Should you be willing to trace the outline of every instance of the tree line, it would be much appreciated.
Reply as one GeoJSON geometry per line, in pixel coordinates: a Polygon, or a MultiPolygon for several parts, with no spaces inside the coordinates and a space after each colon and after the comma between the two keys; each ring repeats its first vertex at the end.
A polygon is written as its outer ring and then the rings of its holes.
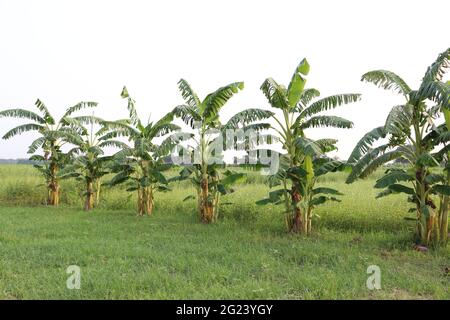
{"type": "MultiPolygon", "coordinates": [[[[418,88],[412,89],[399,75],[387,70],[376,70],[365,73],[361,80],[402,95],[405,102],[392,107],[384,123],[365,134],[356,145],[347,161],[332,159],[328,153],[336,149],[337,140],[333,138],[311,139],[307,133],[310,128],[333,128],[350,129],[354,126],[350,120],[324,113],[334,108],[359,101],[360,94],[338,94],[322,98],[318,89],[306,86],[310,65],[305,58],[298,64],[287,87],[270,78],[265,79],[260,88],[270,105],[270,109],[250,108],[235,114],[227,121],[221,121],[219,113],[229,100],[245,87],[243,82],[235,82],[222,87],[201,99],[186,80],[182,79],[177,83],[185,104],[177,106],[159,120],[144,122],[138,116],[135,102],[125,86],[120,96],[127,101],[128,118],[111,121],[94,116],[76,115],[82,110],[98,107],[96,102],[81,102],[67,109],[61,118],[56,119],[41,100],[35,102],[36,112],[18,108],[1,111],[0,117],[11,117],[30,120],[30,122],[13,128],[4,135],[3,139],[34,130],[40,136],[29,145],[30,158],[46,181],[48,205],[59,205],[61,179],[74,178],[86,185],[84,209],[88,211],[97,206],[101,198],[101,187],[127,184],[126,191],[137,193],[137,210],[139,215],[152,214],[156,191],[170,191],[170,182],[190,179],[197,193],[186,198],[197,198],[198,215],[202,223],[212,223],[217,220],[221,197],[233,191],[233,185],[246,177],[244,173],[234,171],[213,159],[223,159],[223,154],[214,147],[222,143],[227,130],[252,130],[267,138],[269,152],[278,155],[278,169],[268,177],[271,190],[267,198],[257,201],[258,205],[277,204],[283,206],[287,231],[309,235],[312,231],[315,207],[328,201],[340,201],[339,197],[342,193],[334,189],[316,186],[317,178],[330,172],[343,171],[348,172],[347,184],[365,178],[387,163],[401,160],[405,165],[388,168],[374,187],[380,189],[379,197],[405,192],[416,222],[415,238],[419,245],[445,246],[448,241],[448,214],[450,198],[450,81],[444,83],[443,78],[450,65],[450,48],[439,55],[427,69],[418,88]],[[167,162],[167,158],[175,149],[192,159],[195,153],[199,161],[183,165],[177,176],[168,178],[165,172],[174,165],[167,162]],[[193,132],[186,133],[190,144],[181,143],[179,133],[184,130],[173,122],[180,118],[193,132]],[[105,155],[105,147],[113,147],[119,150],[112,155],[105,155]],[[282,147],[283,152],[279,153],[269,147],[276,144],[282,147]],[[107,183],[101,179],[110,172],[113,176],[107,183]],[[64,145],[71,146],[68,152],[61,150],[64,145]]],[[[247,154],[261,152],[263,148],[244,137],[239,142],[247,154]]],[[[264,168],[265,164],[257,163],[251,167],[264,168]]]]}

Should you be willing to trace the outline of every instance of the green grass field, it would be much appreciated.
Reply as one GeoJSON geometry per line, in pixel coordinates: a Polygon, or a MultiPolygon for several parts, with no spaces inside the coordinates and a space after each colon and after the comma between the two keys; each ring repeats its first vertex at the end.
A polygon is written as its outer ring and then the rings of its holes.
{"type": "Polygon", "coordinates": [[[330,203],[316,209],[321,218],[315,221],[315,234],[308,238],[286,234],[280,207],[254,205],[255,201],[264,197],[269,192],[263,177],[251,172],[247,183],[237,186],[238,191],[222,200],[234,204],[222,206],[220,221],[213,225],[201,225],[197,220],[194,200],[181,201],[194,190],[187,182],[173,184],[173,192],[157,194],[154,216],[139,218],[134,211],[134,199],[121,188],[104,189],[102,206],[90,213],[83,212],[79,186],[73,181],[63,182],[62,205],[58,208],[44,207],[45,192],[41,179],[31,166],[1,165],[0,171],[0,298],[7,299],[115,299],[402,299],[407,298],[430,299],[450,299],[450,248],[422,253],[412,249],[412,222],[404,220],[409,206],[403,196],[393,196],[375,200],[374,180],[368,180],[349,185],[344,184],[345,174],[331,174],[320,183],[341,190],[345,195],[340,203],[330,203]],[[77,264],[81,269],[81,290],[66,289],[66,267],[77,264]],[[370,291],[366,288],[367,268],[371,265],[378,265],[381,270],[381,290],[370,291]]]}

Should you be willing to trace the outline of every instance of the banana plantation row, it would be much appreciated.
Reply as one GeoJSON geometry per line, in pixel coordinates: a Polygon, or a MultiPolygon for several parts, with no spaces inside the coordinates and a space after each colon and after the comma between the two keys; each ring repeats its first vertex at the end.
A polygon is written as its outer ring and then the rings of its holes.
{"type": "MultiPolygon", "coordinates": [[[[7,139],[30,130],[38,132],[40,136],[31,143],[28,150],[46,181],[49,205],[59,205],[60,179],[75,178],[85,184],[85,210],[89,210],[99,204],[101,185],[127,184],[127,191],[138,193],[137,211],[140,215],[153,213],[155,191],[170,191],[170,182],[189,178],[196,187],[199,215],[202,222],[211,223],[217,219],[221,195],[232,192],[232,185],[244,177],[243,173],[223,169],[223,165],[209,160],[223,157],[211,148],[230,128],[266,132],[284,150],[279,156],[279,169],[269,177],[270,187],[277,187],[268,197],[257,202],[261,205],[272,203],[284,206],[286,227],[290,232],[311,234],[315,207],[327,201],[339,201],[340,192],[334,189],[315,186],[318,177],[327,173],[345,170],[349,171],[347,184],[366,177],[385,164],[400,158],[408,165],[387,169],[383,177],[376,181],[375,188],[383,189],[377,197],[386,196],[395,193],[406,193],[416,222],[416,240],[419,245],[445,246],[448,238],[448,215],[450,191],[449,153],[450,149],[450,82],[443,83],[444,72],[450,67],[450,49],[446,49],[427,70],[418,89],[412,90],[401,77],[387,70],[370,71],[362,76],[362,81],[373,83],[380,88],[394,91],[404,96],[404,103],[393,107],[387,116],[385,123],[365,134],[357,144],[346,163],[330,158],[327,154],[336,149],[336,140],[327,138],[312,140],[306,133],[309,128],[328,127],[350,129],[354,124],[347,119],[322,113],[339,106],[358,101],[360,94],[339,94],[319,99],[319,90],[305,86],[310,67],[305,58],[298,65],[287,88],[271,78],[266,79],[260,87],[271,106],[270,110],[251,108],[237,113],[225,123],[220,122],[219,112],[230,98],[243,89],[244,83],[238,82],[222,87],[200,99],[187,81],[181,79],[177,85],[185,102],[157,121],[144,123],[138,116],[134,101],[124,86],[121,96],[127,100],[129,118],[115,121],[107,121],[94,116],[76,116],[77,111],[98,106],[95,102],[81,102],[69,108],[60,119],[55,119],[41,100],[36,101],[37,113],[23,109],[9,109],[0,112],[0,117],[12,117],[32,120],[7,132],[2,138],[7,139]],[[176,147],[180,151],[200,154],[200,160],[193,164],[183,166],[178,176],[169,179],[163,173],[172,166],[166,160],[176,147]],[[172,122],[179,118],[195,132],[189,134],[189,144],[182,146],[175,136],[182,128],[172,122]],[[104,154],[105,147],[114,147],[119,149],[112,157],[104,154]],[[109,182],[100,181],[107,173],[115,173],[109,182]],[[67,144],[71,149],[64,153],[62,147],[67,144]],[[43,154],[34,154],[41,149],[43,154]]],[[[244,139],[245,152],[259,149],[244,139]]]]}

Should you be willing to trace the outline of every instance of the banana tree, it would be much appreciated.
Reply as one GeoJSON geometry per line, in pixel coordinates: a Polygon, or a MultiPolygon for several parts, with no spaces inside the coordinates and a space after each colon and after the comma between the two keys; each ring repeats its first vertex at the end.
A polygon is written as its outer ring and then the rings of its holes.
{"type": "Polygon", "coordinates": [[[155,122],[150,122],[144,125],[138,116],[135,106],[135,102],[129,95],[126,87],[124,87],[121,96],[128,101],[128,108],[130,119],[103,123],[110,129],[98,140],[102,143],[120,137],[126,137],[132,143],[132,147],[124,147],[114,155],[112,169],[116,174],[108,184],[112,186],[122,183],[127,182],[128,186],[127,191],[132,192],[137,191],[137,211],[140,216],[146,214],[151,216],[154,206],[154,193],[157,191],[169,191],[168,180],[162,172],[166,170],[171,166],[164,161],[173,149],[177,142],[171,133],[180,129],[177,125],[169,123],[173,120],[173,114],[169,113],[159,120],[155,122]],[[160,144],[156,144],[155,139],[159,138],[164,139],[160,144]]]}
{"type": "Polygon", "coordinates": [[[186,80],[182,79],[177,83],[186,104],[178,106],[173,110],[174,115],[180,118],[196,132],[187,149],[190,153],[189,162],[180,173],[180,179],[190,178],[197,190],[198,209],[200,220],[204,223],[212,223],[218,219],[220,196],[225,195],[233,191],[232,185],[245,178],[244,174],[228,170],[223,172],[224,163],[223,162],[224,140],[228,131],[238,128],[243,132],[252,131],[257,132],[268,128],[268,124],[252,124],[252,123],[270,116],[272,112],[256,109],[247,109],[232,116],[225,124],[221,123],[219,116],[220,111],[228,101],[232,97],[245,87],[243,82],[235,82],[220,88],[206,96],[202,101],[197,95],[186,80]]]}
{"type": "Polygon", "coordinates": [[[314,153],[308,153],[312,150],[304,149],[301,150],[311,157],[311,163],[307,165],[292,167],[288,154],[280,155],[279,169],[276,174],[269,176],[269,188],[282,187],[269,192],[268,198],[256,201],[256,204],[261,205],[273,204],[276,205],[283,205],[285,209],[285,224],[288,231],[302,233],[307,235],[312,232],[312,222],[314,217],[320,217],[313,212],[316,207],[329,201],[341,202],[337,196],[344,195],[337,190],[326,187],[316,187],[316,184],[320,177],[330,172],[342,171],[346,169],[345,163],[327,156],[326,153],[335,149],[334,142],[329,139],[324,139],[312,142],[318,147],[314,153]],[[326,140],[330,140],[324,145],[321,143],[326,140]],[[292,190],[299,192],[293,194],[292,190]]]}
{"type": "Polygon", "coordinates": [[[36,131],[40,136],[32,142],[28,149],[28,153],[32,154],[40,148],[43,150],[43,155],[35,155],[30,158],[41,163],[35,165],[45,178],[48,192],[47,201],[47,205],[58,205],[60,194],[59,172],[64,165],[68,160],[68,156],[62,152],[61,147],[69,141],[75,139],[82,133],[83,129],[76,125],[71,123],[70,119],[73,113],[82,109],[89,107],[94,107],[98,104],[94,102],[81,102],[67,109],[63,116],[57,122],[43,102],[38,99],[35,104],[39,112],[37,113],[23,109],[9,109],[0,112],[0,117],[9,117],[32,120],[32,122],[15,127],[6,133],[2,139],[9,139],[16,135],[32,131],[36,131]]]}
{"type": "Polygon", "coordinates": [[[273,123],[272,128],[277,134],[285,153],[282,157],[279,172],[272,177],[272,185],[281,184],[283,188],[269,194],[269,198],[258,202],[260,204],[271,202],[280,203],[281,197],[285,206],[287,228],[290,232],[309,234],[312,229],[313,207],[328,200],[338,200],[333,195],[339,195],[338,191],[327,188],[313,188],[318,176],[325,173],[343,168],[343,163],[329,158],[326,153],[336,149],[336,139],[324,139],[314,140],[307,137],[305,131],[310,128],[328,127],[349,129],[353,126],[352,122],[344,118],[320,113],[342,105],[358,101],[360,98],[360,94],[344,94],[334,95],[317,100],[320,95],[319,91],[313,88],[305,89],[306,80],[310,67],[306,59],[303,59],[297,67],[287,88],[279,84],[273,78],[267,78],[262,85],[261,89],[275,112],[271,116],[273,123]]]}
{"type": "MultiPolygon", "coordinates": [[[[445,126],[443,126],[444,132],[440,133],[438,139],[435,140],[439,144],[444,144],[444,147],[437,154],[442,157],[442,162],[444,166],[444,177],[443,181],[447,189],[450,187],[450,133],[450,106],[440,108],[440,110],[443,115],[445,122],[445,126]]],[[[438,223],[440,226],[440,234],[439,238],[442,245],[446,245],[448,243],[449,233],[449,224],[448,220],[450,201],[450,195],[441,192],[439,200],[438,223]]],[[[447,87],[450,88],[450,81],[447,81],[447,87]]]]}
{"type": "Polygon", "coordinates": [[[67,153],[71,156],[72,161],[61,170],[62,178],[69,178],[73,177],[82,182],[85,186],[85,201],[84,208],[87,212],[99,204],[100,199],[101,181],[102,177],[109,173],[108,166],[113,156],[105,156],[103,148],[108,147],[114,147],[123,149],[127,149],[128,145],[121,141],[112,139],[103,139],[103,134],[110,130],[107,122],[100,118],[93,116],[84,116],[76,117],[66,120],[70,123],[84,129],[82,135],[73,137],[68,141],[75,146],[67,153]],[[100,129],[97,125],[101,125],[100,129]]]}
{"type": "Polygon", "coordinates": [[[384,176],[377,181],[375,187],[386,189],[377,196],[379,197],[397,193],[406,193],[410,202],[414,203],[415,207],[409,210],[416,213],[416,242],[425,246],[443,244],[447,242],[448,226],[448,197],[450,193],[448,170],[447,166],[443,169],[447,174],[436,174],[436,168],[441,168],[440,162],[448,161],[448,129],[450,125],[448,111],[450,107],[449,103],[450,91],[449,85],[441,81],[446,70],[450,65],[450,49],[446,49],[427,70],[418,90],[412,90],[401,77],[390,71],[384,70],[377,70],[366,73],[362,77],[362,81],[370,82],[384,89],[391,89],[403,95],[405,99],[405,103],[392,108],[386,119],[384,126],[377,127],[363,136],[356,146],[348,159],[348,163],[353,165],[352,171],[347,180],[348,184],[360,178],[365,178],[381,166],[393,160],[400,158],[405,159],[409,165],[405,168],[392,168],[387,170],[384,176]],[[445,120],[444,124],[436,124],[443,113],[445,120]],[[444,148],[436,152],[436,147],[444,142],[444,148]],[[379,146],[373,146],[379,140],[383,141],[379,146]],[[432,106],[426,105],[429,101],[434,102],[432,106]],[[439,197],[439,209],[435,198],[439,197]]]}

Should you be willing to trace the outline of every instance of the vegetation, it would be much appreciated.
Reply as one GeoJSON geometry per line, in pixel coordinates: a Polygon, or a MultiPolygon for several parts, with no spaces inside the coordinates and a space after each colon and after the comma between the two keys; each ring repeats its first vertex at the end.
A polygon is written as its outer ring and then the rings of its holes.
{"type": "MultiPolygon", "coordinates": [[[[127,193],[125,184],[103,189],[100,205],[88,214],[80,209],[85,196],[73,196],[84,190],[84,184],[75,180],[61,180],[61,187],[64,191],[59,208],[39,206],[45,186],[38,186],[40,178],[31,165],[0,165],[0,246],[0,298],[13,299],[309,299],[450,299],[450,277],[446,271],[450,264],[450,247],[422,252],[411,250],[411,234],[415,223],[403,221],[403,215],[408,206],[400,194],[375,200],[376,190],[371,187],[384,171],[379,170],[365,180],[360,180],[352,184],[345,184],[346,174],[341,172],[327,174],[318,179],[317,186],[337,189],[343,193],[342,202],[329,202],[315,209],[320,216],[310,237],[286,235],[278,206],[266,205],[263,210],[253,203],[267,193],[266,177],[252,171],[245,172],[248,178],[239,187],[239,191],[226,196],[234,205],[223,205],[218,223],[206,226],[198,223],[198,215],[194,200],[182,201],[185,195],[195,191],[189,180],[173,183],[171,192],[157,193],[153,217],[137,218],[134,213],[137,193],[127,193]],[[367,268],[372,264],[380,266],[382,274],[381,283],[382,289],[371,291],[366,288],[367,268]],[[81,290],[66,290],[67,270],[68,265],[78,265],[81,269],[81,290]]],[[[168,178],[177,175],[179,168],[166,171],[168,178]]]]}
{"type": "Polygon", "coordinates": [[[329,188],[314,188],[317,177],[332,171],[343,168],[343,163],[327,157],[326,153],[335,150],[336,139],[322,139],[314,141],[306,136],[305,131],[309,128],[324,127],[351,128],[354,124],[346,119],[335,116],[319,114],[323,112],[341,105],[357,101],[359,98],[359,94],[343,94],[331,96],[311,102],[321,95],[317,89],[305,89],[306,80],[310,67],[306,59],[303,59],[297,67],[287,89],[271,78],[266,79],[261,87],[272,108],[282,114],[271,113],[271,117],[276,123],[272,128],[277,132],[283,148],[286,153],[281,157],[279,171],[272,176],[271,186],[281,185],[282,188],[271,192],[268,198],[257,202],[261,204],[273,203],[284,204],[286,213],[285,220],[288,231],[297,233],[310,234],[312,230],[313,208],[329,200],[339,201],[334,195],[342,195],[339,191],[329,188]]]}
{"type": "Polygon", "coordinates": [[[365,135],[358,143],[348,160],[353,166],[353,170],[347,180],[350,184],[358,178],[365,178],[381,166],[397,158],[402,158],[408,161],[408,167],[403,169],[388,169],[385,176],[379,179],[375,185],[376,188],[386,188],[377,197],[389,195],[395,193],[407,193],[409,201],[416,206],[409,211],[416,212],[416,237],[418,243],[426,246],[431,245],[446,245],[448,237],[448,211],[450,191],[450,176],[448,164],[448,145],[450,122],[450,89],[449,85],[441,82],[445,70],[450,67],[450,49],[446,49],[428,69],[418,90],[411,90],[404,80],[391,71],[379,70],[368,72],[362,76],[362,80],[373,83],[378,86],[385,89],[392,89],[405,96],[405,104],[394,106],[387,117],[385,125],[374,129],[365,135]],[[373,143],[383,138],[387,138],[387,142],[372,148],[373,143]],[[436,123],[441,117],[443,113],[446,122],[442,124],[436,123]],[[444,148],[436,152],[436,147],[443,142],[444,148]],[[445,162],[445,166],[442,171],[440,163],[445,162]],[[412,188],[404,185],[405,182],[411,184],[412,188]],[[434,102],[432,106],[427,105],[428,101],[434,102]],[[434,195],[440,200],[437,204],[434,195]],[[433,168],[443,172],[437,173],[433,168]]]}
{"type": "Polygon", "coordinates": [[[171,152],[176,142],[170,134],[170,133],[180,129],[177,125],[171,124],[173,117],[172,113],[168,114],[155,123],[149,121],[145,126],[139,118],[135,106],[135,102],[129,95],[125,86],[120,96],[128,101],[128,108],[130,120],[103,123],[111,130],[99,139],[106,142],[110,139],[121,137],[127,137],[133,144],[132,148],[122,143],[122,150],[115,154],[114,159],[114,163],[112,169],[116,174],[109,183],[111,186],[128,181],[128,186],[127,191],[133,192],[137,191],[138,196],[137,203],[137,211],[140,216],[145,214],[152,215],[154,204],[154,193],[157,191],[168,191],[168,181],[162,172],[169,168],[169,164],[166,164],[164,160],[171,152]],[[155,142],[155,138],[164,137],[165,139],[159,146],[155,142]]]}
{"type": "Polygon", "coordinates": [[[72,162],[64,167],[61,173],[61,178],[75,178],[85,184],[86,188],[84,193],[86,197],[84,208],[87,211],[91,210],[94,206],[98,206],[100,200],[101,178],[109,173],[108,166],[112,160],[112,156],[105,156],[103,148],[112,146],[122,148],[128,147],[124,142],[103,137],[103,133],[109,129],[108,123],[94,116],[87,116],[74,119],[70,119],[71,123],[82,129],[82,134],[79,136],[73,136],[69,141],[75,146],[67,153],[72,157],[72,162]],[[100,129],[94,131],[94,124],[103,124],[100,129]],[[89,125],[89,129],[84,126],[89,125]]]}
{"type": "Polygon", "coordinates": [[[62,263],[82,265],[86,270],[88,290],[76,294],[82,298],[111,297],[319,298],[378,297],[449,298],[448,214],[450,202],[450,82],[445,83],[443,77],[450,65],[450,49],[446,49],[427,70],[418,89],[413,91],[396,73],[384,70],[371,71],[362,76],[362,80],[399,93],[405,97],[404,104],[393,107],[384,124],[363,136],[346,162],[332,158],[329,153],[336,150],[337,139],[311,139],[307,129],[327,127],[349,129],[354,125],[350,120],[328,114],[331,109],[360,100],[360,94],[339,94],[321,98],[318,89],[305,87],[310,67],[305,58],[298,65],[287,88],[268,77],[260,87],[270,104],[271,110],[252,108],[235,113],[228,121],[222,121],[220,113],[229,100],[245,87],[243,82],[235,82],[222,87],[200,99],[185,79],[177,84],[185,102],[158,120],[144,123],[138,115],[135,101],[124,86],[120,97],[126,99],[129,116],[125,119],[107,121],[94,116],[74,115],[77,111],[97,106],[95,102],[81,102],[69,108],[57,122],[40,99],[36,103],[37,113],[23,109],[9,109],[0,112],[0,116],[32,120],[7,132],[4,139],[35,130],[40,135],[29,147],[30,159],[45,178],[45,186],[39,186],[35,171],[29,166],[0,167],[0,219],[0,262],[0,297],[39,297],[40,289],[29,290],[28,282],[35,285],[49,279],[45,293],[52,297],[76,297],[56,287],[54,278],[62,263]],[[367,266],[380,265],[386,277],[386,292],[370,294],[364,287],[367,266]],[[231,165],[225,165],[223,151],[228,149],[244,150],[247,160],[255,156],[260,162],[231,165]],[[258,172],[269,165],[261,160],[263,151],[276,156],[278,167],[267,177],[258,172]],[[405,223],[402,218],[408,204],[401,202],[399,193],[406,193],[415,213],[414,223],[405,223]],[[138,226],[125,213],[137,204],[138,216],[158,214],[150,220],[141,219],[138,226]],[[25,274],[31,266],[42,271],[43,279],[25,274]],[[373,185],[383,191],[374,199],[368,199],[373,185]],[[87,216],[72,207],[82,204],[85,210],[95,213],[87,216]],[[195,215],[205,224],[220,223],[208,227],[193,224],[195,215]],[[120,148],[114,155],[105,155],[106,146],[120,148]],[[40,208],[40,204],[54,205],[65,204],[59,208],[40,208]],[[181,153],[182,163],[172,162],[177,153],[181,153]],[[185,123],[186,131],[175,123],[179,118],[185,123]],[[273,143],[282,148],[281,154],[274,151],[273,143]],[[15,282],[18,273],[26,282],[15,282]],[[20,206],[37,207],[30,212],[20,206]],[[240,193],[232,193],[239,182],[240,193]],[[416,244],[411,246],[413,229],[416,244]],[[220,202],[225,194],[228,202],[220,202]],[[273,188],[265,199],[268,187],[273,188]],[[148,274],[146,268],[156,272],[148,274]]]}
{"type": "Polygon", "coordinates": [[[71,107],[69,107],[59,121],[56,121],[43,102],[38,99],[35,104],[40,114],[23,109],[9,109],[0,112],[0,117],[11,117],[32,120],[33,122],[21,125],[14,128],[7,132],[2,139],[9,139],[16,135],[32,131],[37,131],[40,137],[33,141],[29,147],[28,153],[32,154],[41,148],[44,154],[31,156],[31,160],[39,161],[40,163],[35,165],[45,178],[46,182],[48,195],[47,200],[47,205],[58,205],[60,196],[59,176],[59,172],[64,165],[68,162],[68,156],[62,152],[61,147],[68,141],[77,139],[83,130],[76,124],[78,117],[71,119],[71,115],[75,112],[87,107],[94,107],[98,104],[94,102],[81,102],[71,107]]]}
{"type": "Polygon", "coordinates": [[[266,129],[268,125],[262,124],[254,125],[248,124],[268,117],[270,112],[254,109],[247,109],[232,116],[224,126],[219,119],[219,112],[230,98],[245,86],[243,82],[236,82],[220,88],[208,94],[202,102],[186,80],[182,79],[179,82],[179,89],[187,104],[178,106],[173,111],[174,115],[180,118],[193,129],[197,130],[197,139],[193,139],[191,144],[187,150],[190,151],[189,160],[189,166],[185,166],[180,173],[180,178],[185,179],[193,175],[191,179],[197,190],[198,208],[200,219],[203,223],[211,223],[217,220],[219,209],[220,196],[232,192],[231,185],[244,178],[243,174],[228,170],[224,172],[222,177],[219,169],[223,167],[223,141],[227,130],[243,126],[242,130],[251,129],[255,131],[266,129]]]}

